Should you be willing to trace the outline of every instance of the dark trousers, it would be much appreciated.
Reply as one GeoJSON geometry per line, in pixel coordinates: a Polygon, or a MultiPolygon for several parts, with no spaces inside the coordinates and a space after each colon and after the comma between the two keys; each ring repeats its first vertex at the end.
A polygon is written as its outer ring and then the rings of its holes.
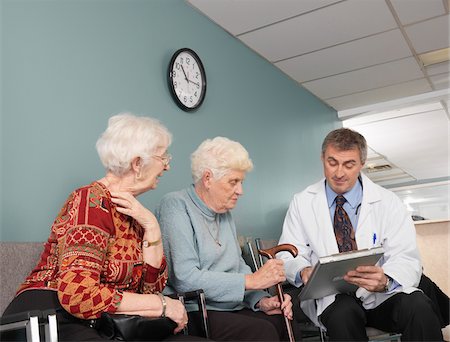
{"type": "Polygon", "coordinates": [[[438,317],[442,328],[443,328],[450,324],[450,300],[448,296],[430,279],[425,275],[423,273],[418,287],[429,297],[435,306],[435,309],[438,313],[438,317]]]}
{"type": "Polygon", "coordinates": [[[393,296],[374,309],[370,310],[365,310],[362,306],[361,302],[354,295],[348,294],[340,294],[336,296],[336,300],[324,311],[320,317],[321,321],[327,329],[327,334],[331,341],[368,341],[365,329],[366,325],[386,331],[400,333],[402,334],[402,341],[442,341],[443,337],[437,313],[434,308],[430,299],[420,291],[416,291],[410,294],[400,293],[393,296]]]}
{"type": "MultiPolygon", "coordinates": [[[[287,341],[287,333],[283,316],[281,315],[267,315],[262,312],[255,312],[249,309],[243,309],[236,311],[218,311],[208,310],[208,315],[210,339],[217,341],[287,341]]],[[[191,312],[189,315],[189,332],[195,334],[199,334],[200,330],[199,320],[199,316],[197,312],[191,312]]]]}

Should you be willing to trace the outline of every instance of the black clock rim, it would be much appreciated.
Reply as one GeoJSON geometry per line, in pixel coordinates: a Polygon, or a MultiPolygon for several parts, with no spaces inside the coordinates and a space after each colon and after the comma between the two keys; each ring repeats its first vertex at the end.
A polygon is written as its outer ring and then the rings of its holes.
{"type": "Polygon", "coordinates": [[[179,108],[187,112],[191,112],[196,110],[200,107],[204,100],[206,92],[207,86],[206,88],[207,82],[206,75],[204,67],[202,62],[200,58],[196,52],[189,48],[182,48],[174,52],[168,66],[167,79],[170,92],[173,99],[179,108]],[[174,62],[177,57],[181,52],[187,52],[193,56],[199,66],[200,71],[202,78],[204,81],[201,88],[201,92],[199,100],[195,106],[189,107],[185,106],[177,96],[172,80],[172,72],[174,62]]]}

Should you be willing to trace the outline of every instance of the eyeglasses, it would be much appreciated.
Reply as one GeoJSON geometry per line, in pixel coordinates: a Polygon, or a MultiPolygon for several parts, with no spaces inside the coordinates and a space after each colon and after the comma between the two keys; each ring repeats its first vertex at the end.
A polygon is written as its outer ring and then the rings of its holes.
{"type": "Polygon", "coordinates": [[[153,157],[161,161],[164,167],[167,167],[169,165],[172,158],[173,157],[169,154],[165,154],[161,156],[155,155],[153,155],[153,157]]]}

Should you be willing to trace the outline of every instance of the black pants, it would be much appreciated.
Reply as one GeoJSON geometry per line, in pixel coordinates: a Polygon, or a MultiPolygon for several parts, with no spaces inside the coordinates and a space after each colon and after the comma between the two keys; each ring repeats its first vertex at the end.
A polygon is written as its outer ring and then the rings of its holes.
{"type": "Polygon", "coordinates": [[[433,307],[431,300],[420,291],[416,291],[410,294],[400,293],[393,296],[374,309],[370,310],[365,310],[362,306],[360,301],[354,295],[344,294],[337,295],[335,302],[324,311],[320,317],[321,321],[327,329],[327,333],[331,341],[368,341],[365,329],[366,325],[386,331],[400,333],[402,334],[402,341],[442,341],[443,337],[438,316],[433,307]]]}
{"type": "MultiPolygon", "coordinates": [[[[60,304],[55,291],[45,290],[30,290],[22,293],[13,300],[8,306],[3,314],[6,315],[17,313],[24,311],[55,309],[57,317],[58,329],[58,341],[105,341],[105,339],[98,333],[96,329],[89,326],[88,321],[76,318],[64,310],[60,304]]],[[[7,332],[1,335],[0,341],[26,341],[26,335],[25,328],[21,330],[7,332]]],[[[195,336],[175,335],[166,339],[166,341],[199,341],[204,339],[195,336]]],[[[43,328],[39,333],[44,336],[43,328]]]]}
{"type": "MultiPolygon", "coordinates": [[[[287,331],[285,325],[283,315],[273,315],[269,316],[262,312],[256,312],[246,309],[235,311],[218,311],[208,310],[208,315],[210,338],[216,341],[287,341],[287,331]]],[[[189,333],[198,334],[200,330],[199,320],[199,315],[196,311],[189,313],[189,333]]]]}
{"type": "Polygon", "coordinates": [[[418,287],[429,297],[435,306],[435,309],[438,313],[438,317],[442,328],[443,328],[450,324],[450,300],[448,296],[430,279],[425,275],[423,273],[418,287]]]}

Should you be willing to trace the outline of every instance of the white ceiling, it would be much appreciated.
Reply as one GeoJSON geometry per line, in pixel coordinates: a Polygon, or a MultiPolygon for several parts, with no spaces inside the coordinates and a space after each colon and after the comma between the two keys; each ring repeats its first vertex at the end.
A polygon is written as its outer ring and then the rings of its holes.
{"type": "Polygon", "coordinates": [[[186,0],[195,8],[320,98],[337,110],[347,109],[445,88],[449,88],[449,63],[428,68],[419,63],[418,54],[449,47],[449,0],[259,0],[186,0]]]}
{"type": "Polygon", "coordinates": [[[337,111],[339,119],[344,120],[344,125],[359,131],[365,136],[371,149],[368,162],[373,171],[388,163],[392,169],[366,173],[378,183],[387,186],[412,183],[430,183],[450,177],[449,154],[450,117],[448,106],[450,95],[449,61],[424,67],[419,55],[449,47],[450,0],[185,0],[192,6],[337,111]]]}
{"type": "MultiPolygon", "coordinates": [[[[329,105],[337,110],[342,119],[347,118],[347,113],[352,109],[396,100],[449,88],[449,63],[445,62],[426,67],[420,62],[419,54],[449,47],[449,0],[240,0],[186,0],[191,5],[329,105]]],[[[369,145],[376,151],[402,167],[416,179],[428,179],[449,176],[448,168],[442,165],[448,154],[449,115],[447,106],[448,92],[444,91],[440,96],[429,99],[441,108],[426,112],[421,111],[416,118],[412,112],[406,117],[391,119],[383,124],[379,122],[357,128],[368,134],[369,145]],[[426,168],[419,159],[426,156],[428,162],[432,162],[430,153],[423,153],[431,150],[438,160],[439,168],[426,168]],[[405,158],[405,149],[409,150],[414,145],[414,158],[405,158]],[[393,141],[406,141],[405,145],[399,150],[394,147],[393,141]],[[389,127],[389,136],[383,135],[382,142],[376,139],[384,130],[389,127]],[[415,140],[419,135],[427,144],[421,145],[415,140]],[[376,127],[378,134],[371,135],[369,127],[376,127]],[[412,165],[415,161],[423,165],[412,165]]]]}

